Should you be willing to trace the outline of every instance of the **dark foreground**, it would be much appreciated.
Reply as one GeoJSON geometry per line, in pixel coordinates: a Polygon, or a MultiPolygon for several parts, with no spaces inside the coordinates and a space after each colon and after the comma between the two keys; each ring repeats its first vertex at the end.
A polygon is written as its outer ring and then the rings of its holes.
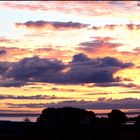
{"type": "Polygon", "coordinates": [[[124,113],[119,110],[112,110],[110,114],[109,112],[107,118],[98,118],[94,112],[84,110],[84,109],[67,107],[63,108],[47,108],[43,110],[41,115],[40,116],[37,120],[37,122],[31,122],[27,119],[23,122],[15,122],[1,121],[0,124],[0,140],[12,140],[10,139],[17,140],[36,140],[40,139],[49,140],[140,140],[140,116],[139,116],[135,118],[126,118],[128,117],[124,113]],[[127,122],[132,121],[135,123],[128,126],[127,122]]]}
{"type": "Polygon", "coordinates": [[[36,140],[40,139],[53,140],[81,140],[105,140],[103,139],[110,140],[139,140],[140,138],[140,127],[135,125],[129,125],[119,126],[115,128],[114,126],[103,124],[91,126],[75,127],[64,128],[60,126],[57,128],[51,127],[47,127],[41,124],[29,122],[0,122],[0,139],[3,140],[11,140],[9,139],[18,140],[25,140],[29,139],[36,140]]]}

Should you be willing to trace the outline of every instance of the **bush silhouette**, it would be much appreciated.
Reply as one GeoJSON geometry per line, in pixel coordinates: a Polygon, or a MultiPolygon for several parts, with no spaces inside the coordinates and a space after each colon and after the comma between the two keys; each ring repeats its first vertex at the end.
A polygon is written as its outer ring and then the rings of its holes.
{"type": "Polygon", "coordinates": [[[121,125],[125,123],[128,119],[124,112],[123,112],[119,110],[112,110],[111,113],[108,113],[108,118],[110,122],[114,125],[121,125]]]}

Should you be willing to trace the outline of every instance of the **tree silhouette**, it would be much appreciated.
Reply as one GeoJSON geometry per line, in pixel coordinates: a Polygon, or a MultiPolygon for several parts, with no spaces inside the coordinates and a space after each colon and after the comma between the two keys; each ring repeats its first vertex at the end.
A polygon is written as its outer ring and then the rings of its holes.
{"type": "Polygon", "coordinates": [[[140,115],[136,117],[136,120],[135,125],[139,125],[140,127],[140,115]]]}
{"type": "Polygon", "coordinates": [[[121,125],[125,123],[128,119],[124,112],[123,112],[119,110],[112,110],[111,113],[108,113],[108,117],[110,122],[114,125],[121,125]]]}
{"type": "Polygon", "coordinates": [[[31,120],[27,117],[22,120],[25,122],[31,122],[31,120]]]}
{"type": "Polygon", "coordinates": [[[69,107],[65,107],[63,108],[47,108],[43,110],[41,115],[40,116],[37,120],[37,122],[45,123],[45,124],[53,126],[61,126],[59,125],[67,127],[82,125],[85,125],[89,123],[89,122],[94,120],[95,118],[95,113],[90,111],[87,111],[83,109],[69,107]]]}

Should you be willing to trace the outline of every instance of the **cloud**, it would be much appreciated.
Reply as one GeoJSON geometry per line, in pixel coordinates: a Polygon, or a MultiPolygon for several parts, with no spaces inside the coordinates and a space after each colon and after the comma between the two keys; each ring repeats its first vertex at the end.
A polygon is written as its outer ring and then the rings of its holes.
{"type": "Polygon", "coordinates": [[[9,79],[11,78],[7,79],[3,78],[5,79],[0,79],[0,87],[20,87],[26,85],[24,84],[28,84],[24,81],[18,80],[16,80],[13,78],[9,79]]]}
{"type": "Polygon", "coordinates": [[[3,43],[15,43],[19,41],[17,40],[7,39],[6,37],[0,36],[0,42],[3,43]]]}
{"type": "Polygon", "coordinates": [[[117,86],[119,86],[129,88],[140,88],[140,85],[138,85],[131,83],[126,84],[118,82],[114,83],[116,82],[112,83],[95,83],[94,86],[103,87],[117,86]]]}
{"type": "Polygon", "coordinates": [[[38,56],[46,58],[46,57],[51,59],[52,58],[60,58],[61,55],[61,60],[69,60],[70,59],[72,54],[73,54],[73,51],[69,50],[63,50],[59,49],[58,45],[57,47],[49,46],[44,46],[44,48],[42,48],[34,49],[32,54],[36,56],[38,56]]]}
{"type": "Polygon", "coordinates": [[[37,111],[33,111],[34,110],[30,111],[30,110],[25,110],[24,108],[23,110],[17,110],[16,108],[14,111],[13,109],[0,109],[0,112],[1,112],[1,116],[4,116],[4,117],[7,116],[7,114],[10,114],[11,116],[15,116],[16,115],[17,118],[17,114],[19,114],[22,115],[23,114],[24,116],[23,117],[25,117],[25,115],[24,114],[26,114],[26,117],[27,117],[27,115],[30,115],[31,114],[32,115],[34,113],[35,114],[39,113],[37,111]],[[16,114],[14,115],[14,114],[16,114]],[[5,116],[4,115],[5,115],[5,116]]]}
{"type": "Polygon", "coordinates": [[[3,75],[9,68],[12,64],[13,63],[0,61],[0,74],[2,74],[3,75]]]}
{"type": "Polygon", "coordinates": [[[36,57],[26,58],[25,58],[18,62],[14,64],[12,68],[7,75],[8,77],[12,77],[16,80],[29,81],[31,82],[37,80],[39,82],[41,77],[42,80],[42,82],[44,78],[48,78],[48,82],[54,79],[51,78],[55,77],[55,74],[59,74],[59,72],[65,68],[65,66],[62,62],[57,60],[41,59],[40,58],[35,56],[36,57]]]}
{"type": "Polygon", "coordinates": [[[79,29],[84,28],[89,26],[88,24],[84,24],[70,21],[68,22],[61,22],[53,21],[55,22],[47,21],[39,20],[41,21],[30,21],[23,23],[17,23],[15,24],[17,28],[18,27],[23,26],[27,28],[32,28],[39,29],[37,28],[41,29],[39,28],[54,29],[58,30],[69,29],[79,29]]]}
{"type": "Polygon", "coordinates": [[[72,63],[79,62],[89,61],[90,59],[85,55],[81,53],[74,55],[73,58],[72,63]]]}
{"type": "Polygon", "coordinates": [[[69,89],[59,88],[53,87],[49,90],[56,91],[69,92],[74,92],[78,90],[73,89],[69,89]]]}
{"type": "Polygon", "coordinates": [[[44,46],[41,48],[32,49],[26,48],[10,47],[0,47],[0,60],[3,61],[8,61],[13,62],[21,60],[28,56],[33,57],[33,56],[37,56],[43,58],[48,58],[50,59],[55,58],[59,58],[60,60],[59,56],[61,56],[61,60],[68,60],[72,57],[71,56],[74,52],[71,50],[62,50],[57,46],[58,47],[48,46],[44,46]]]}
{"type": "Polygon", "coordinates": [[[110,82],[114,82],[119,80],[115,78],[113,78],[113,73],[114,73],[120,69],[127,68],[133,66],[133,64],[131,63],[124,63],[116,59],[117,58],[108,57],[93,59],[88,58],[86,55],[82,54],[78,54],[73,56],[72,62],[70,62],[70,69],[65,73],[63,78],[65,78],[64,81],[64,83],[69,83],[69,82],[74,84],[79,83],[95,83],[110,82]]]}
{"type": "Polygon", "coordinates": [[[126,91],[120,92],[118,93],[125,94],[139,94],[140,92],[139,90],[135,90],[131,91],[126,91]]]}
{"type": "Polygon", "coordinates": [[[86,96],[90,95],[94,96],[95,95],[102,95],[113,94],[110,92],[106,93],[108,92],[94,92],[92,93],[87,93],[83,95],[88,95],[86,96]]]}
{"type": "Polygon", "coordinates": [[[0,50],[5,54],[1,55],[0,56],[1,62],[4,61],[2,62],[6,61],[9,62],[13,62],[23,59],[25,57],[29,56],[33,56],[33,51],[30,49],[25,48],[11,47],[6,47],[2,46],[4,47],[0,47],[0,50]],[[4,53],[5,52],[7,53],[4,53]]]}
{"type": "Polygon", "coordinates": [[[31,2],[32,3],[27,3],[23,2],[19,3],[15,2],[12,3],[12,2],[7,3],[9,2],[3,2],[1,6],[5,8],[19,9],[19,10],[23,9],[22,10],[24,9],[31,10],[35,11],[33,10],[40,10],[38,9],[43,10],[43,9],[46,10],[44,8],[46,7],[42,5],[42,8],[39,4],[38,6],[38,3],[35,4],[31,2]]]}
{"type": "Polygon", "coordinates": [[[93,41],[91,41],[83,42],[78,45],[82,46],[77,49],[80,50],[87,52],[94,52],[99,49],[103,47],[114,48],[115,48],[122,45],[123,44],[118,43],[114,43],[108,42],[109,38],[107,41],[107,38],[99,38],[93,41]]]}
{"type": "MultiPolygon", "coordinates": [[[[55,12],[59,10],[59,12],[75,14],[79,14],[77,13],[81,12],[81,14],[92,15],[93,17],[93,13],[99,15],[101,13],[103,14],[107,12],[108,13],[107,9],[106,11],[105,9],[104,12],[97,11],[98,8],[102,8],[106,9],[105,8],[96,2],[92,1],[91,2],[89,1],[83,2],[85,1],[70,1],[68,5],[67,1],[61,1],[57,2],[53,1],[46,1],[48,2],[44,1],[40,2],[38,1],[27,3],[29,2],[22,1],[21,3],[15,2],[2,2],[0,6],[3,8],[4,6],[4,8],[8,8],[22,10],[39,11],[46,11],[44,12],[48,11],[55,12]],[[88,7],[88,11],[87,10],[88,7]],[[85,12],[86,10],[87,12],[85,12]]],[[[107,3],[102,4],[104,5],[107,3]]]]}
{"type": "Polygon", "coordinates": [[[0,50],[0,56],[5,55],[7,52],[5,50],[1,49],[0,50]]]}
{"type": "Polygon", "coordinates": [[[58,1],[60,2],[52,1],[36,1],[32,2],[22,1],[20,3],[12,1],[13,2],[5,2],[5,1],[0,4],[1,8],[8,8],[22,10],[38,11],[42,11],[46,12],[49,11],[54,12],[58,11],[62,13],[63,11],[63,13],[80,14],[88,16],[103,16],[105,15],[112,16],[110,15],[114,16],[114,13],[122,14],[125,13],[126,15],[130,8],[133,9],[134,12],[140,9],[138,8],[139,2],[137,1],[126,2],[124,1],[118,1],[114,2],[108,1],[85,1],[87,2],[81,1],[70,1],[69,3],[66,1],[58,1]]]}
{"type": "Polygon", "coordinates": [[[33,103],[29,104],[19,104],[7,103],[8,107],[11,108],[26,108],[24,107],[31,108],[38,108],[55,107],[55,108],[62,107],[75,107],[87,109],[139,109],[140,107],[140,99],[134,98],[115,99],[110,99],[100,98],[96,101],[83,101],[85,100],[78,101],[74,100],[62,101],[57,103],[51,102],[53,103],[47,103],[31,104],[33,103]]]}
{"type": "Polygon", "coordinates": [[[98,40],[106,42],[108,42],[112,40],[117,39],[115,38],[107,36],[105,37],[99,36],[95,36],[97,37],[91,37],[91,39],[94,39],[98,41],[98,40]]]}
{"type": "Polygon", "coordinates": [[[111,24],[103,26],[93,26],[92,29],[95,30],[99,30],[103,29],[114,30],[118,28],[124,28],[130,30],[139,30],[140,28],[140,24],[133,24],[129,23],[131,24],[118,24],[120,25],[115,24],[111,24]]]}
{"type": "Polygon", "coordinates": [[[87,57],[87,55],[80,53],[81,54],[77,54],[73,56],[72,63],[71,61],[72,66],[77,66],[75,65],[82,66],[82,65],[86,66],[93,65],[91,66],[96,68],[100,67],[112,67],[127,68],[133,66],[133,64],[131,63],[125,63],[121,61],[120,62],[117,58],[109,57],[109,56],[102,58],[91,59],[87,57]]]}
{"type": "Polygon", "coordinates": [[[23,107],[30,108],[42,108],[46,107],[46,104],[42,103],[34,104],[35,103],[25,104],[19,104],[7,103],[6,106],[7,104],[8,108],[25,108],[23,107]]]}
{"type": "Polygon", "coordinates": [[[67,97],[68,98],[64,97],[57,97],[54,95],[49,96],[51,95],[41,95],[27,96],[22,96],[24,95],[19,96],[11,95],[0,95],[0,100],[7,99],[12,99],[25,100],[49,100],[62,99],[71,99],[67,97]]]}
{"type": "Polygon", "coordinates": [[[82,54],[76,54],[75,56],[74,54],[72,61],[64,64],[63,62],[56,59],[54,59],[40,58],[36,56],[28,58],[25,58],[17,62],[0,62],[0,71],[1,77],[0,82],[0,86],[10,87],[11,86],[22,86],[32,82],[43,82],[47,83],[64,84],[74,84],[93,83],[102,83],[113,82],[117,82],[121,79],[117,78],[114,78],[113,75],[116,72],[121,69],[128,68],[134,65],[131,63],[126,63],[122,62],[117,59],[112,57],[108,57],[93,59],[87,57],[86,55],[82,54]]]}
{"type": "Polygon", "coordinates": [[[28,82],[42,82],[46,80],[47,78],[48,82],[53,80],[55,77],[55,75],[59,75],[59,71],[63,70],[65,66],[63,63],[57,60],[41,59],[38,57],[32,57],[30,58],[25,58],[18,62],[0,62],[0,75],[1,73],[0,85],[1,87],[5,87],[16,86],[16,87],[25,85],[28,82]]]}

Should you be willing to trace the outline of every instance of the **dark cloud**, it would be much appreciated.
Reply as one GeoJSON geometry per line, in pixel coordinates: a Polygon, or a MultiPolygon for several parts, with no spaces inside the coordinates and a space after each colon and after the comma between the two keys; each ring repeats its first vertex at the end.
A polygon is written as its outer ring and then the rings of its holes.
{"type": "Polygon", "coordinates": [[[97,60],[101,61],[102,63],[100,65],[101,67],[110,66],[114,66],[122,68],[127,68],[133,66],[133,64],[131,63],[124,63],[115,58],[111,57],[105,57],[103,58],[98,58],[97,60]]]}
{"type": "Polygon", "coordinates": [[[63,70],[65,67],[65,65],[60,61],[56,60],[42,59],[38,57],[32,57],[30,58],[25,58],[18,62],[14,64],[12,68],[7,75],[9,77],[14,77],[15,80],[19,80],[32,82],[37,81],[37,82],[41,81],[45,81],[46,77],[48,80],[48,82],[52,80],[55,76],[55,74],[58,74],[59,76],[59,72],[63,70]]]}
{"type": "Polygon", "coordinates": [[[129,23],[131,24],[122,24],[116,25],[118,24],[113,24],[102,26],[100,26],[96,27],[98,26],[93,26],[92,29],[95,30],[106,29],[110,30],[114,30],[116,28],[120,27],[124,27],[128,29],[129,30],[139,30],[140,28],[140,24],[133,24],[129,23]]]}
{"type": "Polygon", "coordinates": [[[0,80],[0,87],[20,87],[26,85],[24,84],[28,84],[24,81],[18,80],[16,80],[13,78],[9,79],[4,79],[0,80]]]}
{"type": "Polygon", "coordinates": [[[73,89],[69,89],[59,88],[53,87],[49,90],[58,91],[69,92],[73,92],[77,90],[73,89]]]}
{"type": "Polygon", "coordinates": [[[80,62],[89,61],[90,59],[85,55],[81,53],[79,54],[77,54],[73,56],[72,64],[74,62],[75,63],[76,62],[80,62]]]}
{"type": "Polygon", "coordinates": [[[74,55],[72,61],[67,64],[65,64],[62,62],[55,59],[40,58],[38,57],[25,58],[17,62],[0,62],[0,72],[2,79],[1,81],[0,79],[0,86],[8,87],[13,86],[22,86],[29,83],[36,82],[54,83],[57,84],[73,84],[94,83],[99,83],[116,82],[121,80],[118,78],[114,78],[113,75],[116,71],[133,66],[133,64],[131,63],[126,63],[122,62],[115,58],[109,57],[100,58],[94,59],[88,58],[86,55],[82,54],[76,54],[78,55],[74,55]]]}
{"type": "Polygon", "coordinates": [[[117,79],[113,78],[113,72],[112,72],[108,69],[102,69],[104,70],[97,69],[93,70],[95,69],[92,70],[93,67],[91,66],[86,66],[84,69],[84,66],[78,66],[80,67],[75,66],[77,67],[71,69],[65,74],[63,84],[67,83],[74,84],[90,83],[94,83],[107,82],[115,82],[116,80],[117,79]]]}
{"type": "Polygon", "coordinates": [[[50,82],[54,80],[53,79],[57,80],[57,77],[55,78],[56,75],[59,75],[59,72],[64,69],[65,65],[61,62],[57,60],[41,59],[38,57],[33,57],[29,58],[25,58],[18,62],[0,62],[0,72],[2,79],[1,81],[0,79],[0,86],[7,87],[14,86],[19,87],[17,86],[22,86],[28,83],[29,82],[43,82],[47,80],[45,79],[49,80],[46,82],[50,82]]]}
{"type": "MultiPolygon", "coordinates": [[[[37,112],[36,111],[25,110],[24,108],[23,110],[13,110],[13,109],[6,109],[6,110],[5,109],[0,109],[0,111],[1,113],[0,113],[0,116],[6,117],[7,116],[7,114],[10,114],[11,116],[15,116],[16,115],[17,118],[17,114],[19,114],[22,115],[23,113],[24,117],[25,117],[25,115],[24,114],[28,115],[27,114],[29,115],[34,113],[34,114],[37,114],[37,112]],[[6,115],[6,116],[3,115],[6,115]],[[14,114],[16,114],[14,115],[14,114]]],[[[27,117],[27,116],[26,116],[27,117]]]]}
{"type": "Polygon", "coordinates": [[[114,83],[116,82],[112,83],[111,82],[109,83],[95,83],[94,86],[103,87],[115,86],[119,86],[129,88],[140,88],[140,85],[137,85],[132,83],[126,84],[118,82],[114,83]]]}
{"type": "Polygon", "coordinates": [[[12,64],[13,63],[0,61],[0,74],[2,74],[3,75],[9,68],[12,64]]]}
{"type": "Polygon", "coordinates": [[[127,68],[134,65],[131,63],[124,63],[116,59],[117,58],[108,57],[93,59],[88,58],[88,57],[83,54],[77,54],[79,55],[74,55],[73,58],[72,62],[70,63],[70,67],[69,72],[68,70],[66,74],[65,72],[65,82],[78,83],[95,83],[110,82],[114,82],[120,80],[117,78],[113,78],[113,73],[120,69],[127,68]],[[70,81],[67,81],[68,80],[70,81]]]}
{"type": "Polygon", "coordinates": [[[24,26],[28,28],[43,28],[49,26],[53,27],[55,29],[65,29],[72,28],[77,29],[84,28],[90,26],[88,24],[84,24],[70,21],[68,22],[59,22],[53,21],[55,22],[47,21],[39,20],[41,21],[30,21],[23,23],[18,23],[14,24],[18,27],[20,26],[24,26]]]}
{"type": "Polygon", "coordinates": [[[9,108],[26,108],[24,107],[31,108],[37,108],[54,107],[69,107],[67,106],[71,107],[75,107],[87,109],[139,109],[140,107],[140,99],[134,98],[115,99],[114,100],[110,98],[111,99],[100,98],[96,101],[83,101],[85,100],[77,101],[75,100],[63,101],[56,103],[49,103],[43,104],[45,103],[34,104],[30,103],[32,104],[17,104],[9,103],[7,104],[9,108]]]}
{"type": "Polygon", "coordinates": [[[3,55],[4,55],[8,52],[6,50],[0,49],[0,56],[3,55]]]}
{"type": "Polygon", "coordinates": [[[30,108],[45,108],[46,106],[46,104],[42,103],[38,103],[37,105],[37,103],[23,104],[18,104],[10,103],[5,104],[9,107],[7,108],[25,108],[23,107],[30,108]]]}
{"type": "Polygon", "coordinates": [[[20,95],[22,96],[8,95],[0,95],[0,100],[5,99],[12,99],[25,100],[49,100],[62,99],[69,99],[71,98],[61,97],[57,97],[54,95],[50,95],[52,96],[48,95],[38,95],[30,96],[26,96],[20,95]]]}
{"type": "Polygon", "coordinates": [[[94,67],[95,65],[96,69],[98,67],[114,67],[127,68],[133,66],[133,64],[131,63],[124,63],[120,61],[116,58],[110,57],[109,56],[102,58],[91,59],[89,58],[84,54],[79,53],[81,54],[77,54],[73,56],[72,63],[71,61],[72,66],[78,65],[82,66],[81,65],[89,66],[87,65],[92,65],[94,67]]]}
{"type": "Polygon", "coordinates": [[[105,40],[103,40],[104,38],[103,39],[101,38],[99,39],[95,39],[97,40],[87,42],[83,42],[78,45],[82,46],[77,49],[88,52],[92,52],[95,51],[100,48],[106,46],[112,48],[114,48],[123,45],[119,43],[112,43],[105,40]]]}

